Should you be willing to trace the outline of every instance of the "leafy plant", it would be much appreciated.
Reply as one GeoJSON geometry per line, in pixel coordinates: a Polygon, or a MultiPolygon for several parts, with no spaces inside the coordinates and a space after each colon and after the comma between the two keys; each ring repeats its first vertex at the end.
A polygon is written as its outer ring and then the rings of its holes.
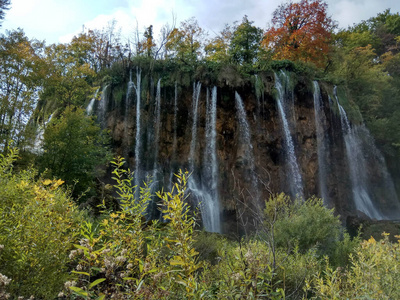
{"type": "Polygon", "coordinates": [[[68,107],[59,118],[53,119],[47,127],[44,134],[44,152],[39,159],[39,165],[41,170],[48,170],[47,176],[50,177],[62,178],[68,184],[74,187],[73,194],[76,196],[93,186],[93,180],[99,173],[98,166],[108,161],[109,153],[107,146],[107,139],[106,135],[94,121],[91,117],[86,115],[83,109],[71,107],[68,107]]]}
{"type": "Polygon", "coordinates": [[[324,271],[316,274],[313,280],[308,282],[308,290],[314,293],[313,299],[327,298],[332,299],[398,299],[400,296],[400,291],[398,287],[398,283],[400,279],[400,272],[398,268],[399,262],[400,246],[400,242],[392,243],[389,241],[388,234],[383,233],[384,239],[379,242],[372,238],[366,241],[362,242],[355,255],[350,255],[350,265],[344,269],[340,268],[332,269],[327,261],[324,271]]]}
{"type": "Polygon", "coordinates": [[[12,165],[18,155],[18,151],[10,148],[10,154],[0,157],[0,244],[3,248],[0,252],[0,273],[12,279],[7,288],[8,292],[14,297],[22,296],[26,297],[33,296],[43,299],[54,299],[68,275],[67,271],[68,253],[76,241],[80,223],[85,214],[77,209],[67,194],[61,187],[63,180],[35,180],[36,173],[33,169],[13,174],[12,165]]]}

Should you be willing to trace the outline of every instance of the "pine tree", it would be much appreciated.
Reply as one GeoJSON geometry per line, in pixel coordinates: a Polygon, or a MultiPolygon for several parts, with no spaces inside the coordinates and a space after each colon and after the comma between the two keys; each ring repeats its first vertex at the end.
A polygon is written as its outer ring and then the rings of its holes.
{"type": "MultiPolygon", "coordinates": [[[[10,9],[11,0],[0,0],[0,23],[5,17],[5,11],[9,9],[10,9]]],[[[1,27],[1,22],[0,25],[1,27]]]]}

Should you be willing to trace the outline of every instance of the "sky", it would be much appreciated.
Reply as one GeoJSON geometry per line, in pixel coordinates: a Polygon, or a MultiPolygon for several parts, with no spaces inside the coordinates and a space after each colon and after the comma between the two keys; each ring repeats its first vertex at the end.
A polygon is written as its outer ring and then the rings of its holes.
{"type": "MultiPolygon", "coordinates": [[[[167,23],[171,25],[175,18],[177,28],[181,22],[195,16],[201,28],[209,32],[210,36],[221,31],[225,24],[232,24],[236,21],[241,21],[244,15],[257,26],[266,29],[272,18],[272,13],[284,0],[67,0],[11,0],[11,9],[7,11],[0,32],[3,33],[7,30],[22,28],[28,37],[46,41],[47,44],[56,43],[68,43],[73,36],[82,32],[83,27],[91,29],[104,29],[110,21],[116,20],[121,32],[122,37],[127,39],[132,37],[137,27],[142,33],[145,27],[153,24],[155,35],[159,32],[162,26],[167,23]]],[[[328,14],[337,21],[340,28],[345,28],[361,21],[375,16],[380,12],[390,8],[393,13],[400,12],[400,0],[324,0],[328,5],[328,14]]]]}

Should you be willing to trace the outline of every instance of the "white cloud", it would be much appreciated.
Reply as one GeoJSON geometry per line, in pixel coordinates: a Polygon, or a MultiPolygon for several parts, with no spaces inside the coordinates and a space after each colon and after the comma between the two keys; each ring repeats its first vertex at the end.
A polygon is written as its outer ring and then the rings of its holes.
{"type": "Polygon", "coordinates": [[[126,36],[132,28],[133,24],[133,20],[129,14],[122,10],[117,10],[113,13],[108,15],[103,14],[99,15],[93,19],[88,21],[84,23],[82,27],[78,28],[73,32],[62,36],[59,38],[59,42],[64,43],[70,42],[72,38],[82,32],[83,26],[87,29],[96,29],[101,30],[104,28],[106,28],[111,21],[116,20],[117,22],[117,27],[121,27],[121,35],[126,36]]]}
{"type": "MultiPolygon", "coordinates": [[[[266,28],[271,19],[273,11],[286,0],[212,0],[97,0],[71,0],[67,1],[45,0],[13,0],[11,10],[6,12],[6,17],[2,29],[14,29],[18,27],[23,28],[28,36],[40,39],[45,39],[49,42],[67,42],[82,30],[82,25],[93,29],[106,27],[108,22],[114,19],[118,22],[117,26],[121,27],[122,35],[128,37],[134,32],[137,23],[141,33],[148,25],[153,25],[155,34],[159,32],[162,26],[167,23],[172,24],[174,14],[177,19],[175,25],[179,26],[181,22],[193,16],[197,18],[200,26],[211,33],[218,33],[226,23],[231,24],[235,21],[241,21],[245,14],[257,27],[266,28]]],[[[343,28],[374,16],[390,7],[392,12],[400,11],[400,0],[325,0],[328,4],[328,11],[334,20],[339,21],[339,26],[343,28]]]]}

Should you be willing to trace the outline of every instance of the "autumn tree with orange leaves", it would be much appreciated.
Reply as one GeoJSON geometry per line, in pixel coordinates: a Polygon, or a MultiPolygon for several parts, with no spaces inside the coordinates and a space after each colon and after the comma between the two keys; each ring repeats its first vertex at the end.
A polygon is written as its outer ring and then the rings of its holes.
{"type": "Polygon", "coordinates": [[[272,51],[274,59],[282,60],[285,59],[296,61],[312,62],[318,66],[323,66],[328,52],[331,38],[331,32],[336,27],[335,23],[331,18],[327,16],[327,4],[321,0],[302,0],[298,3],[294,3],[291,0],[286,3],[280,5],[273,13],[272,26],[265,34],[262,44],[265,48],[272,51]]]}

